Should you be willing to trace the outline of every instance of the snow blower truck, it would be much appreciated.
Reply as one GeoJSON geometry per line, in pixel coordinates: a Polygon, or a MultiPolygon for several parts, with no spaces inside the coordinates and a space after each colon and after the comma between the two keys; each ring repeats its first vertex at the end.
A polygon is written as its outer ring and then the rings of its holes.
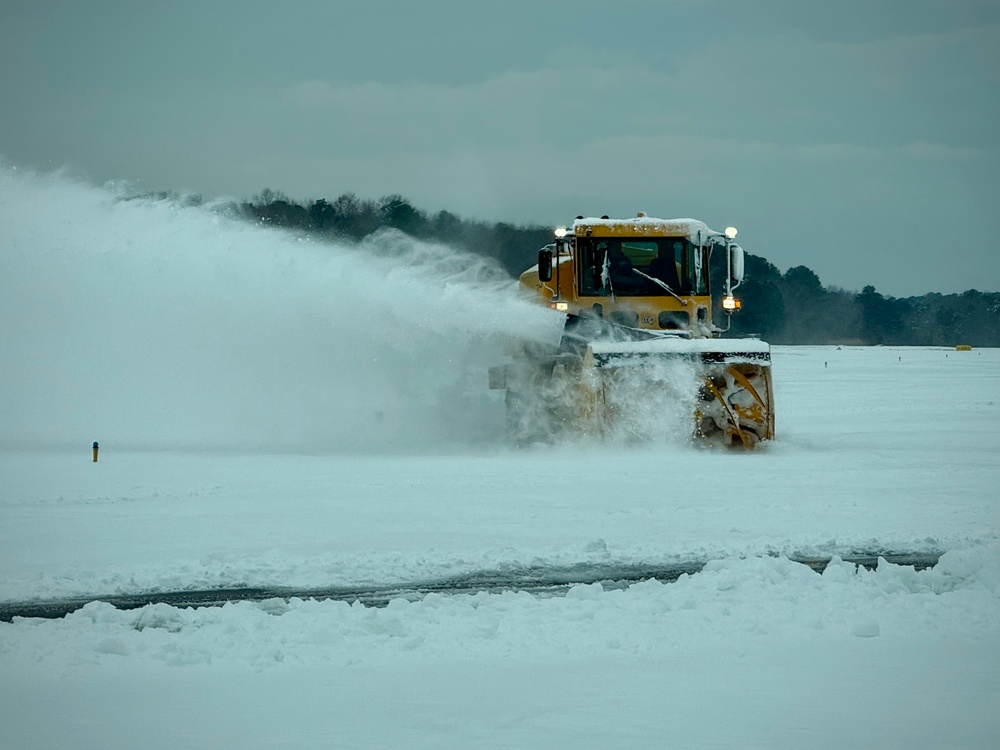
{"type": "Polygon", "coordinates": [[[737,231],[731,226],[721,233],[694,219],[661,220],[640,213],[633,219],[577,218],[571,228],[557,227],[554,242],[539,250],[537,264],[520,275],[519,288],[566,318],[559,345],[519,343],[509,347],[510,363],[489,369],[489,388],[506,390],[507,429],[514,443],[525,444],[564,434],[600,435],[625,425],[639,441],[647,436],[636,413],[649,418],[658,409],[680,409],[692,435],[709,442],[748,448],[775,437],[770,345],[756,338],[725,338],[732,314],[742,307],[734,292],[743,279],[744,251],[734,240],[737,231]],[[721,308],[728,318],[725,329],[714,325],[709,265],[713,250],[725,252],[725,277],[721,308]]]}

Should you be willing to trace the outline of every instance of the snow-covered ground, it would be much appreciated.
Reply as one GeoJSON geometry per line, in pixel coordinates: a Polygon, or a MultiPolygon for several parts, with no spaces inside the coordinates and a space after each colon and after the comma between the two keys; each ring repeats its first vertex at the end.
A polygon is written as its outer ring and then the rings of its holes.
{"type": "Polygon", "coordinates": [[[0,601],[246,585],[376,585],[522,567],[710,561],[703,571],[668,584],[649,579],[621,591],[583,584],[556,598],[511,592],[429,596],[376,609],[330,601],[274,600],[193,610],[156,605],[124,612],[97,601],[59,620],[16,619],[0,626],[0,748],[616,747],[979,748],[1000,746],[1000,350],[775,348],[778,441],[754,453],[704,450],[674,439],[646,446],[585,442],[512,450],[495,437],[503,405],[483,387],[493,334],[537,327],[533,311],[505,302],[489,274],[465,270],[442,290],[427,279],[448,266],[436,248],[400,246],[361,262],[351,249],[319,262],[294,239],[229,223],[202,210],[116,201],[88,185],[0,174],[0,311],[5,339],[0,351],[0,601]],[[870,572],[835,559],[822,575],[788,558],[876,552],[943,552],[938,566],[924,572],[885,563],[870,572]],[[366,293],[319,304],[309,292],[360,277],[366,293]],[[337,325],[346,306],[370,304],[385,317],[353,316],[349,328],[337,325]],[[65,208],[61,222],[29,207],[48,201],[65,208]],[[473,325],[467,319],[479,304],[503,307],[473,325]],[[441,296],[426,310],[409,316],[422,295],[441,296]],[[407,337],[383,331],[383,321],[410,326],[407,337]],[[89,455],[95,438],[102,446],[98,464],[89,455]],[[240,339],[240,319],[258,335],[240,339]],[[335,318],[325,330],[308,316],[335,318]]]}
{"type": "Polygon", "coordinates": [[[120,452],[106,443],[95,466],[86,442],[75,452],[0,453],[3,476],[0,600],[244,585],[323,586],[431,579],[505,566],[566,565],[581,562],[655,563],[772,554],[811,556],[857,552],[946,551],[994,540],[1000,519],[997,491],[1000,418],[1000,350],[961,352],[933,349],[776,347],[774,367],[779,441],[751,454],[698,449],[683,445],[632,447],[577,444],[513,451],[501,444],[462,450],[380,454],[260,455],[201,452],[120,452]]]}

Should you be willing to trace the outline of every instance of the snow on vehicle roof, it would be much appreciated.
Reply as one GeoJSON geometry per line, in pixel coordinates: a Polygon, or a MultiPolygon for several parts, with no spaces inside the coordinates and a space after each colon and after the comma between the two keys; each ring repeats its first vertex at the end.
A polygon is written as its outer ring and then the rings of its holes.
{"type": "Polygon", "coordinates": [[[633,218],[623,219],[587,218],[574,220],[573,229],[575,234],[587,234],[603,236],[625,235],[629,236],[640,235],[673,237],[684,236],[696,241],[700,232],[702,238],[722,234],[710,228],[702,221],[690,218],[665,219],[643,216],[638,216],[633,218]]]}

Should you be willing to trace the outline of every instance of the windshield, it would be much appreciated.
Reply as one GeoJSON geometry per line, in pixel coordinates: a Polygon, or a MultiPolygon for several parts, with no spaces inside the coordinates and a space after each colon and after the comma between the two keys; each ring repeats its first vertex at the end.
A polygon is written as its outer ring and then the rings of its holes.
{"type": "Polygon", "coordinates": [[[579,238],[577,246],[580,261],[580,296],[671,296],[657,280],[679,295],[706,294],[705,281],[700,264],[699,249],[685,238],[647,238],[641,239],[623,238],[579,238]]]}

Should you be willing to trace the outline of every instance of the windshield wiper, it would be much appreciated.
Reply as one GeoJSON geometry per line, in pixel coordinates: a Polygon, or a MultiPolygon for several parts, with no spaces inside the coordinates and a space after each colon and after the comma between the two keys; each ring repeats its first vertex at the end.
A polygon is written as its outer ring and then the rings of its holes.
{"type": "Polygon", "coordinates": [[[655,283],[681,302],[682,306],[687,306],[688,301],[677,294],[664,282],[661,280],[645,273],[636,268],[632,268],[633,271],[643,277],[655,283]]]}

